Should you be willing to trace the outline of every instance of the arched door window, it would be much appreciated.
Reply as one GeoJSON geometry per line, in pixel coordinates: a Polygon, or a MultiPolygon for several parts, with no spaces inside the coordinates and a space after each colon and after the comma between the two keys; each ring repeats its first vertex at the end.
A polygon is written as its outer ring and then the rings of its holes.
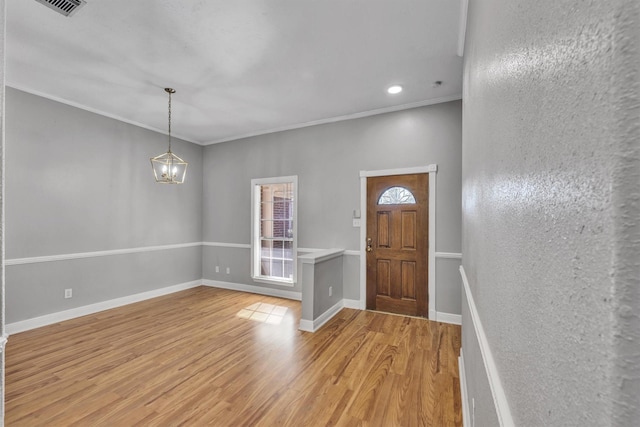
{"type": "Polygon", "coordinates": [[[411,191],[403,187],[396,186],[388,189],[382,193],[378,200],[378,205],[405,204],[415,204],[416,201],[411,191]]]}

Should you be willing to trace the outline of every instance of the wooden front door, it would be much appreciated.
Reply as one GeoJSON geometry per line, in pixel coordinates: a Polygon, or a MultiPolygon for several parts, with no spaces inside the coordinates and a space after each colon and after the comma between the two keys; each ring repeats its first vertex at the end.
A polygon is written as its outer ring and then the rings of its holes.
{"type": "Polygon", "coordinates": [[[367,179],[367,309],[424,317],[428,317],[428,173],[420,174],[371,177],[367,179]]]}

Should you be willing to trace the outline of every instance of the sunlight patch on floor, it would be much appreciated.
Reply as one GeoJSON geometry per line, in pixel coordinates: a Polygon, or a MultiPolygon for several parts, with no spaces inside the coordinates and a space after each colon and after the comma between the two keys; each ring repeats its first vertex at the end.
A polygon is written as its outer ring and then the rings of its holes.
{"type": "Polygon", "coordinates": [[[237,317],[251,320],[263,323],[278,325],[281,324],[287,312],[287,307],[264,303],[256,303],[244,308],[237,313],[237,317]]]}

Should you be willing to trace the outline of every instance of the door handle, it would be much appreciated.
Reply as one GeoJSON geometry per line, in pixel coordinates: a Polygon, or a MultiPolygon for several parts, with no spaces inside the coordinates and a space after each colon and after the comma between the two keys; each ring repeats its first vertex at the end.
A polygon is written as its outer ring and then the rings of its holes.
{"type": "Polygon", "coordinates": [[[373,251],[372,244],[372,240],[371,238],[367,238],[367,243],[366,250],[367,252],[371,252],[373,251]]]}

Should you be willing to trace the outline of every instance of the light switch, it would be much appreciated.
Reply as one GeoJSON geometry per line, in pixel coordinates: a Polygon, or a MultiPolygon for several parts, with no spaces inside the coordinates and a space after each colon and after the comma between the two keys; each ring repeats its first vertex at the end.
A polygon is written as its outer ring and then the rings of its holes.
{"type": "Polygon", "coordinates": [[[357,218],[353,218],[353,227],[360,227],[361,225],[361,219],[357,218]]]}

